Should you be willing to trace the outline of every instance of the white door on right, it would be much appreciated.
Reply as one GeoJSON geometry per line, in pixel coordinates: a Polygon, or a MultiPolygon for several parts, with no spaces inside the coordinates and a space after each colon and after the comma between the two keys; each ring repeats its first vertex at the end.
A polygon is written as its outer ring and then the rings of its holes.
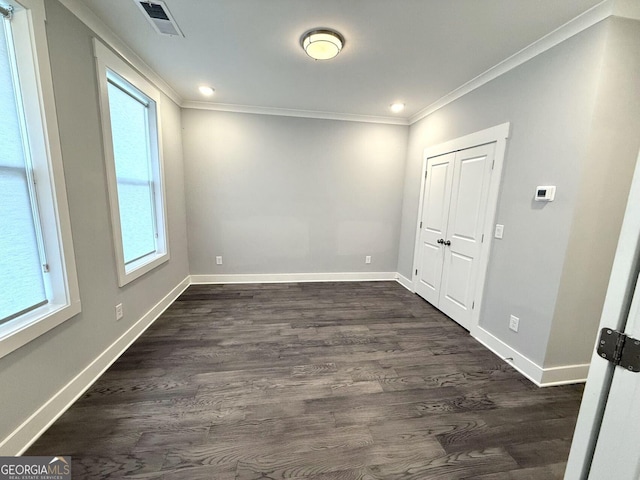
{"type": "Polygon", "coordinates": [[[418,266],[414,283],[417,293],[465,328],[469,330],[478,274],[478,268],[491,174],[495,150],[495,142],[427,159],[426,176],[422,202],[422,212],[418,250],[418,266]]]}
{"type": "MultiPolygon", "coordinates": [[[[591,466],[588,478],[590,480],[608,479],[625,480],[640,480],[640,373],[627,370],[621,366],[617,366],[614,371],[613,380],[611,384],[591,466]]],[[[631,338],[626,341],[633,344],[633,339],[640,339],[640,280],[638,280],[633,297],[625,330],[625,334],[631,338]]],[[[592,361],[605,361],[599,358],[592,361]]]]}
{"type": "Polygon", "coordinates": [[[472,309],[474,304],[479,260],[483,238],[483,232],[489,187],[489,183],[494,156],[495,143],[456,152],[449,216],[444,248],[444,261],[438,308],[466,329],[470,330],[472,309]]]}

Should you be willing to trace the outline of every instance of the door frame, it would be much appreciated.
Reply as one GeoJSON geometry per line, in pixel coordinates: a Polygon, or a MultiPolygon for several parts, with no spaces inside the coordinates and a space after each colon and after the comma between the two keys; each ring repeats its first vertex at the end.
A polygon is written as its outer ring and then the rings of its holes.
{"type": "Polygon", "coordinates": [[[471,314],[470,333],[475,337],[478,326],[483,297],[490,251],[493,240],[493,227],[495,223],[507,141],[510,131],[510,121],[502,124],[469,134],[449,141],[425,148],[423,155],[423,160],[419,201],[419,207],[415,230],[414,252],[411,285],[414,293],[418,279],[416,272],[419,263],[420,223],[423,212],[423,203],[425,191],[427,166],[427,159],[445,154],[492,143],[496,144],[494,160],[495,163],[491,172],[483,233],[487,241],[483,241],[479,257],[478,275],[476,279],[475,307],[471,314]]]}
{"type": "MultiPolygon", "coordinates": [[[[639,152],[631,185],[607,291],[604,302],[598,331],[603,328],[610,328],[624,332],[640,267],[640,211],[637,207],[640,197],[640,154],[639,152]]],[[[615,368],[612,364],[603,360],[597,355],[596,348],[598,340],[596,337],[586,384],[581,404],[565,474],[565,480],[582,480],[588,477],[590,468],[604,413],[615,368]]]]}

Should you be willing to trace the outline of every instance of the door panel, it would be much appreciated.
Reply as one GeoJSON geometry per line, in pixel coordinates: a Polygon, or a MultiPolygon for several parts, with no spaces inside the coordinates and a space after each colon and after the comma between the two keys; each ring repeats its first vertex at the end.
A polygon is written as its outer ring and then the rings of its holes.
{"type": "Polygon", "coordinates": [[[455,154],[449,217],[446,240],[452,243],[444,248],[444,264],[442,276],[442,286],[438,303],[438,308],[466,329],[470,328],[480,253],[491,171],[494,156],[495,144],[489,144],[460,151],[455,154]]]}
{"type": "Polygon", "coordinates": [[[457,198],[452,202],[454,207],[452,210],[454,221],[451,227],[450,236],[461,239],[467,239],[473,241],[477,239],[479,234],[478,227],[480,227],[478,220],[480,216],[481,207],[480,200],[482,198],[484,171],[487,157],[485,153],[484,155],[468,158],[463,158],[457,166],[459,168],[458,183],[456,193],[457,198]]]}
{"type": "Polygon", "coordinates": [[[426,295],[428,295],[437,301],[439,291],[442,269],[442,253],[439,245],[435,246],[428,243],[423,243],[422,248],[422,259],[419,270],[421,273],[419,276],[419,280],[421,287],[426,295]]]}
{"type": "Polygon", "coordinates": [[[472,279],[474,259],[457,253],[452,252],[451,254],[446,256],[450,262],[443,267],[447,272],[446,278],[443,282],[442,293],[448,304],[452,303],[466,312],[469,295],[469,289],[472,279]]]}
{"type": "Polygon", "coordinates": [[[435,161],[427,171],[427,179],[428,189],[425,193],[425,200],[423,214],[423,225],[425,229],[431,232],[444,235],[447,225],[448,208],[450,197],[449,173],[452,171],[450,159],[444,158],[435,161]]]}
{"type": "Polygon", "coordinates": [[[453,176],[453,164],[455,157],[453,153],[427,159],[426,179],[424,188],[419,246],[419,252],[417,281],[414,281],[416,292],[436,307],[439,299],[443,262],[443,246],[437,241],[444,238],[446,234],[451,196],[451,184],[453,176]]]}

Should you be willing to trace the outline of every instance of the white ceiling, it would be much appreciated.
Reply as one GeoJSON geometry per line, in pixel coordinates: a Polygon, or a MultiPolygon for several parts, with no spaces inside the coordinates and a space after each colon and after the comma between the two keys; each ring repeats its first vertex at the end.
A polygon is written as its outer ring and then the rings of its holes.
{"type": "Polygon", "coordinates": [[[388,107],[393,101],[403,101],[408,107],[399,117],[408,117],[597,4],[602,0],[164,0],[186,38],[160,36],[155,32],[133,0],[81,0],[187,101],[208,101],[225,104],[392,117],[388,107]],[[306,56],[299,43],[302,34],[313,27],[329,27],[340,31],[347,40],[339,57],[329,61],[315,61],[306,56]],[[217,91],[211,100],[203,98],[196,87],[202,84],[212,85],[217,91]]]}

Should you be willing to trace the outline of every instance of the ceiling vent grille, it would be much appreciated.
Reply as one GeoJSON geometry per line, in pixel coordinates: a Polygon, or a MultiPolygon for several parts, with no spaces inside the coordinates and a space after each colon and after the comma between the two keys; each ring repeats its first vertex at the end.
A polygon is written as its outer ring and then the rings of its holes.
{"type": "Polygon", "coordinates": [[[134,0],[143,13],[145,17],[151,24],[156,32],[162,35],[173,36],[178,36],[185,37],[175,21],[164,2],[160,0],[150,0],[148,1],[134,0]]]}

